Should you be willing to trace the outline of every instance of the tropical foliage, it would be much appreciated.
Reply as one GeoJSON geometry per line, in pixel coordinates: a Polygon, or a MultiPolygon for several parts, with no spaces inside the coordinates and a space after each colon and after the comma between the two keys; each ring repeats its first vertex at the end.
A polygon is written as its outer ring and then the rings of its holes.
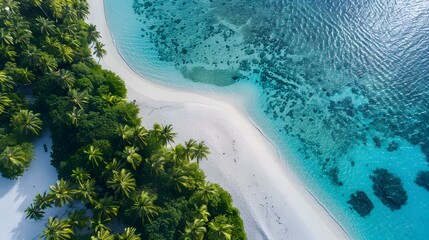
{"type": "Polygon", "coordinates": [[[46,192],[36,195],[33,203],[25,211],[29,219],[46,221],[46,229],[41,232],[41,238],[49,239],[246,239],[238,210],[232,206],[231,197],[219,185],[208,183],[198,164],[208,158],[209,150],[203,141],[189,140],[182,144],[176,144],[172,125],[154,124],[150,129],[142,126],[138,107],[126,100],[126,89],[122,80],[112,72],[102,69],[93,58],[98,60],[107,54],[102,43],[98,40],[99,34],[95,26],[84,22],[89,10],[86,0],[0,0],[0,171],[4,177],[15,178],[23,174],[33,157],[33,147],[30,142],[42,132],[42,119],[50,128],[53,142],[52,151],[52,163],[56,168],[60,179],[46,192]],[[59,216],[44,216],[49,207],[65,207],[66,213],[59,216]],[[112,226],[124,226],[121,232],[112,226]]]}

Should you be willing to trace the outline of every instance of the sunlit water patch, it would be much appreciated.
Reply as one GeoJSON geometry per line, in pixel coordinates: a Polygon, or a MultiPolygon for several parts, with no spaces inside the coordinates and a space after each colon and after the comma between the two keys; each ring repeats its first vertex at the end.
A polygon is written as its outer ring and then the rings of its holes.
{"type": "Polygon", "coordinates": [[[105,0],[108,23],[119,50],[131,67],[143,75],[170,85],[178,85],[191,88],[220,91],[236,91],[241,84],[251,84],[260,96],[246,107],[252,117],[274,140],[283,153],[293,154],[288,163],[297,171],[307,186],[354,238],[363,239],[429,239],[429,233],[429,123],[429,1],[404,1],[326,0],[322,1],[302,0],[289,1],[281,0],[203,0],[197,1],[175,0],[105,0]]]}

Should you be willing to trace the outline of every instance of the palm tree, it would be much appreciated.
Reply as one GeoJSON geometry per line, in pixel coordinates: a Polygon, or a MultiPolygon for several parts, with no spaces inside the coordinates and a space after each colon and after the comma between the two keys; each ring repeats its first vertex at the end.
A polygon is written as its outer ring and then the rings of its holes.
{"type": "Polygon", "coordinates": [[[133,129],[127,125],[119,125],[117,128],[118,135],[119,135],[124,142],[130,143],[130,141],[133,135],[133,129]]]}
{"type": "Polygon", "coordinates": [[[100,34],[97,30],[95,25],[91,24],[90,23],[87,30],[88,36],[88,40],[90,43],[94,43],[96,42],[99,37],[100,39],[100,34]]]}
{"type": "Polygon", "coordinates": [[[133,128],[133,132],[134,140],[133,142],[138,144],[139,147],[143,148],[146,144],[146,137],[148,133],[146,129],[142,126],[137,126],[133,128]]]}
{"type": "Polygon", "coordinates": [[[14,40],[11,34],[4,28],[0,28],[0,42],[1,40],[0,44],[8,45],[12,45],[14,42],[14,40]]]}
{"type": "Polygon", "coordinates": [[[93,54],[99,59],[98,62],[100,62],[101,58],[103,58],[107,53],[107,52],[104,48],[105,45],[102,43],[98,41],[96,41],[94,46],[94,50],[93,54]]]}
{"type": "Polygon", "coordinates": [[[110,222],[112,220],[109,218],[104,218],[102,219],[98,217],[94,217],[96,218],[90,220],[90,228],[95,230],[93,231],[95,232],[108,231],[110,234],[111,229],[107,226],[110,222]]]}
{"type": "Polygon", "coordinates": [[[151,155],[148,162],[150,165],[152,171],[156,173],[154,174],[158,174],[162,171],[164,171],[164,165],[165,165],[167,161],[167,157],[169,157],[169,151],[165,148],[159,149],[156,153],[151,155]]]}
{"type": "Polygon", "coordinates": [[[106,164],[106,167],[105,167],[107,171],[103,171],[103,173],[102,174],[108,177],[112,177],[114,173],[119,173],[122,168],[123,168],[123,164],[120,162],[115,158],[113,160],[106,164]]]}
{"type": "Polygon", "coordinates": [[[208,154],[210,154],[209,148],[203,143],[205,142],[199,142],[199,143],[195,145],[194,150],[194,156],[193,156],[196,160],[198,165],[202,159],[207,159],[208,154]]]}
{"type": "Polygon", "coordinates": [[[192,160],[194,157],[195,151],[195,147],[197,144],[195,140],[191,139],[185,142],[185,144],[184,149],[185,147],[185,157],[188,162],[192,160]]]}
{"type": "Polygon", "coordinates": [[[70,225],[67,220],[62,220],[56,217],[54,218],[50,218],[49,217],[48,222],[45,226],[46,226],[46,229],[42,231],[42,233],[41,237],[45,238],[47,240],[66,240],[71,238],[74,233],[70,225]]]}
{"type": "Polygon", "coordinates": [[[174,168],[172,178],[173,182],[175,185],[176,189],[180,192],[182,191],[182,188],[189,189],[193,189],[195,186],[195,181],[186,171],[179,167],[180,168],[174,168]]]}
{"type": "Polygon", "coordinates": [[[52,34],[56,31],[56,27],[54,22],[49,19],[43,18],[45,17],[38,16],[36,19],[36,26],[38,27],[41,34],[44,35],[48,36],[52,34]]]}
{"type": "Polygon", "coordinates": [[[211,200],[214,200],[218,198],[218,189],[215,185],[205,181],[204,183],[198,186],[198,188],[195,193],[195,196],[202,201],[202,202],[207,203],[211,200]]]}
{"type": "Polygon", "coordinates": [[[60,44],[58,50],[58,55],[61,56],[61,59],[63,63],[69,63],[73,62],[74,52],[72,48],[71,47],[64,44],[60,44]]]}
{"type": "MultiPolygon", "coordinates": [[[[57,69],[58,65],[56,60],[52,55],[46,54],[42,54],[37,65],[43,73],[52,73],[57,69]]],[[[55,77],[54,79],[56,79],[56,77],[55,73],[51,76],[55,77]]],[[[57,72],[57,76],[59,73],[60,72],[57,72]]]]}
{"type": "Polygon", "coordinates": [[[27,26],[19,26],[15,32],[14,33],[14,40],[15,44],[25,45],[29,45],[30,41],[30,40],[32,37],[32,33],[29,29],[25,28],[27,26]]]}
{"type": "Polygon", "coordinates": [[[113,173],[113,175],[111,179],[107,181],[108,187],[114,190],[115,194],[119,194],[120,193],[124,196],[128,197],[130,196],[132,192],[134,192],[136,187],[136,183],[134,177],[130,172],[125,169],[123,169],[118,173],[113,173]]]}
{"type": "Polygon", "coordinates": [[[185,229],[183,234],[185,239],[194,240],[202,240],[206,231],[205,223],[203,219],[194,219],[194,221],[190,223],[191,222],[187,222],[186,225],[185,229]]]}
{"type": "Polygon", "coordinates": [[[79,182],[79,185],[75,192],[79,198],[83,201],[89,200],[88,201],[92,204],[97,197],[97,194],[95,190],[96,188],[95,184],[96,184],[95,180],[93,179],[89,180],[88,180],[81,182],[79,182]]]}
{"type": "Polygon", "coordinates": [[[53,37],[46,36],[44,42],[42,46],[43,50],[44,50],[52,54],[55,54],[59,52],[59,49],[61,44],[58,40],[57,38],[53,37]]]}
{"type": "Polygon", "coordinates": [[[76,14],[79,20],[80,19],[86,19],[87,15],[90,13],[89,10],[88,2],[86,1],[80,1],[78,2],[77,2],[74,8],[76,9],[76,14]]]}
{"type": "Polygon", "coordinates": [[[26,49],[22,52],[23,61],[32,67],[36,65],[39,61],[42,55],[41,51],[35,46],[33,45],[28,45],[26,49]]]}
{"type": "Polygon", "coordinates": [[[96,231],[96,236],[91,236],[91,240],[115,240],[115,236],[111,234],[111,232],[107,229],[101,229],[98,231],[96,231]]]}
{"type": "Polygon", "coordinates": [[[140,193],[136,195],[132,198],[133,204],[129,210],[128,208],[128,214],[134,216],[135,220],[139,219],[142,225],[145,221],[146,218],[150,223],[152,219],[152,218],[156,216],[160,210],[160,208],[155,205],[154,202],[157,198],[157,196],[145,191],[141,191],[140,193]]]}
{"type": "Polygon", "coordinates": [[[226,216],[222,215],[217,217],[212,221],[208,224],[209,229],[208,233],[209,239],[218,240],[231,240],[232,236],[233,226],[234,225],[228,224],[228,220],[226,216]]]}
{"type": "Polygon", "coordinates": [[[186,150],[184,146],[180,144],[178,144],[172,148],[168,151],[168,155],[167,159],[174,162],[175,163],[179,166],[183,165],[183,162],[186,158],[186,150]]]}
{"type": "Polygon", "coordinates": [[[9,60],[10,61],[14,62],[17,55],[17,53],[14,48],[10,45],[0,45],[0,57],[2,57],[9,60]]]}
{"type": "Polygon", "coordinates": [[[96,218],[100,220],[100,219],[108,221],[110,221],[113,216],[117,216],[119,210],[119,206],[112,196],[106,196],[97,201],[96,200],[94,206],[95,214],[96,218]]]}
{"type": "Polygon", "coordinates": [[[81,109],[83,109],[86,104],[87,104],[89,99],[89,95],[87,91],[85,90],[81,92],[75,89],[70,89],[69,92],[69,96],[73,103],[81,109]]]}
{"type": "Polygon", "coordinates": [[[197,213],[196,211],[198,218],[205,220],[204,221],[204,222],[208,222],[208,218],[210,215],[210,214],[207,208],[207,205],[204,204],[202,205],[198,208],[197,209],[197,213]]]}
{"type": "Polygon", "coordinates": [[[117,96],[113,95],[110,93],[107,94],[104,94],[102,95],[102,99],[106,101],[106,102],[110,104],[109,105],[113,106],[123,102],[125,102],[125,100],[124,99],[117,96]]]}
{"type": "Polygon", "coordinates": [[[123,156],[126,160],[129,164],[130,163],[134,170],[138,169],[137,168],[141,163],[142,159],[141,155],[136,152],[139,150],[138,147],[130,146],[125,146],[125,148],[123,152],[123,156]]]}
{"type": "Polygon", "coordinates": [[[87,170],[83,168],[78,167],[73,170],[72,171],[71,177],[75,179],[77,183],[81,183],[86,181],[90,179],[91,177],[87,170]]]}
{"type": "Polygon", "coordinates": [[[7,178],[14,179],[21,175],[29,164],[31,160],[32,156],[27,154],[24,150],[20,145],[16,145],[18,146],[13,146],[11,147],[7,146],[4,151],[0,154],[0,165],[3,169],[2,175],[7,178]]]}
{"type": "Polygon", "coordinates": [[[15,84],[15,83],[11,77],[7,75],[6,74],[5,72],[1,71],[0,72],[0,88],[2,92],[9,91],[7,90],[12,90],[15,84]]]}
{"type": "Polygon", "coordinates": [[[121,240],[141,240],[140,234],[136,234],[136,229],[132,227],[128,228],[125,228],[123,233],[119,235],[118,234],[118,239],[121,240]]]}
{"type": "Polygon", "coordinates": [[[46,191],[42,194],[44,195],[38,194],[36,195],[34,201],[35,208],[36,207],[40,209],[45,209],[49,207],[50,207],[53,202],[53,200],[49,194],[48,195],[46,191]]]}
{"type": "Polygon", "coordinates": [[[79,120],[80,120],[83,113],[83,109],[77,109],[74,105],[72,111],[67,113],[67,116],[70,118],[72,125],[76,125],[77,126],[79,122],[79,120]]]}
{"type": "Polygon", "coordinates": [[[39,135],[42,129],[42,122],[40,118],[40,114],[38,113],[34,113],[30,110],[20,110],[20,111],[16,113],[12,116],[11,123],[11,124],[14,128],[15,129],[19,130],[19,132],[27,134],[31,133],[35,135],[39,135]]]}
{"type": "Polygon", "coordinates": [[[173,132],[172,126],[171,124],[163,126],[160,125],[156,123],[155,125],[154,123],[154,130],[156,131],[159,138],[159,139],[164,146],[171,143],[174,143],[174,137],[178,134],[173,132]]]}
{"type": "Polygon", "coordinates": [[[64,89],[68,89],[72,88],[75,81],[75,79],[74,75],[71,71],[63,69],[60,69],[60,70],[53,73],[52,76],[57,82],[59,86],[60,86],[64,89]]]}
{"type": "Polygon", "coordinates": [[[84,229],[86,227],[89,220],[89,218],[85,215],[85,211],[82,209],[79,210],[75,209],[68,213],[68,221],[73,229],[80,230],[84,229]]]}
{"type": "Polygon", "coordinates": [[[53,200],[55,206],[60,207],[66,204],[68,204],[73,200],[74,190],[71,186],[66,180],[62,179],[58,180],[55,185],[51,186],[50,187],[51,192],[49,194],[53,200]]]}
{"type": "Polygon", "coordinates": [[[6,94],[0,93],[0,115],[4,112],[6,112],[5,109],[12,104],[12,101],[6,94]]]}
{"type": "Polygon", "coordinates": [[[36,206],[33,204],[31,204],[25,211],[26,215],[26,219],[30,218],[31,219],[36,220],[36,221],[41,219],[43,216],[45,212],[37,206],[36,206]]]}
{"type": "Polygon", "coordinates": [[[92,144],[87,151],[86,149],[84,152],[84,153],[88,155],[88,159],[93,165],[98,166],[100,160],[101,162],[102,158],[102,154],[99,148],[95,147],[92,144]]]}

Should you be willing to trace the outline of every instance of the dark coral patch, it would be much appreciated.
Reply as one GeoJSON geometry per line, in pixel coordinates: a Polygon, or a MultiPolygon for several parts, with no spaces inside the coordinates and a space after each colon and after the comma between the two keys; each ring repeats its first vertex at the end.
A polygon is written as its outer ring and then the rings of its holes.
{"type": "Polygon", "coordinates": [[[376,169],[370,177],[373,183],[374,194],[380,199],[382,203],[388,207],[393,211],[395,210],[399,210],[402,206],[406,204],[408,198],[407,194],[402,185],[400,178],[396,176],[391,173],[386,169],[376,169]]]}
{"type": "Polygon", "coordinates": [[[365,192],[361,191],[357,191],[353,194],[351,194],[350,199],[350,200],[346,202],[349,203],[356,212],[362,217],[364,217],[370,214],[374,207],[374,205],[365,192]]]}
{"type": "Polygon", "coordinates": [[[417,176],[415,182],[418,185],[424,188],[429,191],[429,171],[420,171],[417,176]]]}

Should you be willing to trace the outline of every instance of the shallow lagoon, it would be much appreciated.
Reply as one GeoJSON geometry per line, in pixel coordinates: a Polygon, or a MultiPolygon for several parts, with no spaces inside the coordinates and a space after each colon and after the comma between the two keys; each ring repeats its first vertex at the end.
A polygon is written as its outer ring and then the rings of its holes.
{"type": "Polygon", "coordinates": [[[365,239],[427,239],[429,235],[429,192],[415,183],[418,172],[429,170],[427,158],[429,154],[428,96],[429,64],[429,1],[407,3],[396,1],[232,1],[132,1],[105,0],[106,15],[115,42],[124,58],[132,68],[144,76],[164,84],[203,91],[240,92],[239,85],[252,85],[252,92],[260,97],[247,102],[246,109],[251,117],[275,143],[305,184],[354,238],[365,239]],[[406,200],[404,205],[400,201],[383,204],[374,192],[371,177],[381,167],[400,180],[400,184],[391,184],[389,174],[380,189],[382,193],[406,200]],[[374,208],[364,218],[348,203],[350,195],[358,191],[364,191],[374,208]],[[406,197],[400,195],[400,187],[406,191],[406,197]]]}

